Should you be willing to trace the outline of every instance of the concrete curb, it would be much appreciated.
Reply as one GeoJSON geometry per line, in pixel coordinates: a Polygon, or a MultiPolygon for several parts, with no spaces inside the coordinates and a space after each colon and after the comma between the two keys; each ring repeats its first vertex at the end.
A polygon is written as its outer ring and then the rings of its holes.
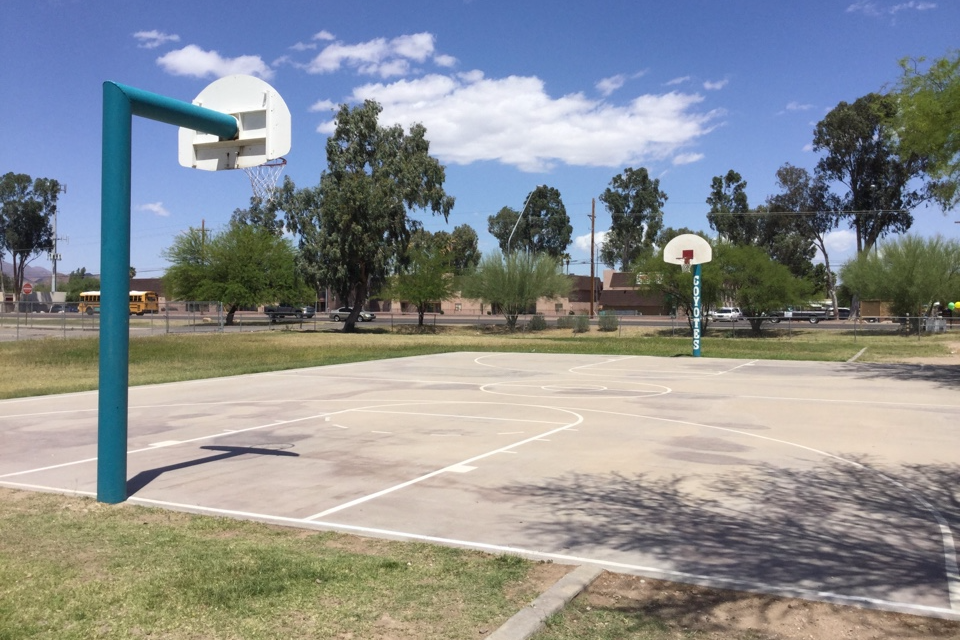
{"type": "Polygon", "coordinates": [[[856,354],[846,361],[848,363],[852,363],[856,361],[867,351],[867,347],[865,347],[862,349],[856,354]]]}
{"type": "Polygon", "coordinates": [[[540,630],[547,618],[558,612],[569,602],[591,584],[604,571],[598,566],[582,565],[562,578],[529,605],[517,613],[499,628],[487,637],[488,640],[527,640],[540,630]]]}

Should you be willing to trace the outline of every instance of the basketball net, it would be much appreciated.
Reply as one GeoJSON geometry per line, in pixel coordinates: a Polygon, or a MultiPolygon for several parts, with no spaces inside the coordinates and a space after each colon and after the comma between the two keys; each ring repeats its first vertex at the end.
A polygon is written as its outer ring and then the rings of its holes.
{"type": "Polygon", "coordinates": [[[286,159],[281,157],[253,167],[245,167],[243,170],[249,178],[252,186],[254,197],[258,198],[262,204],[267,204],[273,200],[279,178],[283,171],[287,163],[286,159]]]}
{"type": "Polygon", "coordinates": [[[689,258],[684,258],[682,263],[681,264],[681,268],[683,273],[689,273],[691,269],[691,265],[690,260],[689,258]]]}

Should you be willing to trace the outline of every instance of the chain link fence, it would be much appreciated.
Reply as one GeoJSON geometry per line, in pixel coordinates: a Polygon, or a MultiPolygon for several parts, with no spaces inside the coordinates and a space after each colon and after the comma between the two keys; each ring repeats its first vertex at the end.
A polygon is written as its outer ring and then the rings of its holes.
{"type": "MultiPolygon", "coordinates": [[[[159,313],[129,316],[131,337],[168,334],[225,333],[286,330],[299,331],[335,331],[343,327],[342,322],[334,322],[328,313],[320,312],[310,316],[274,318],[257,309],[240,310],[233,315],[231,324],[227,324],[228,316],[222,304],[214,301],[168,301],[160,305],[159,313]]],[[[99,313],[79,313],[77,303],[9,302],[0,304],[0,341],[8,341],[47,338],[97,337],[100,327],[99,313]]],[[[518,319],[516,330],[521,333],[551,328],[571,329],[575,332],[598,331],[618,336],[632,335],[635,327],[654,327],[678,336],[690,331],[686,317],[662,316],[645,316],[622,313],[599,313],[594,317],[563,315],[522,314],[518,319]]],[[[854,320],[820,322],[820,328],[841,330],[853,333],[908,333],[918,335],[960,330],[960,318],[877,318],[868,323],[854,320]]],[[[442,325],[467,325],[480,332],[494,330],[507,322],[502,316],[490,314],[472,315],[427,313],[424,317],[425,329],[442,325]]],[[[377,312],[375,321],[358,323],[362,328],[391,332],[417,331],[418,317],[416,313],[377,312]]],[[[732,322],[710,321],[709,335],[751,335],[749,319],[742,318],[732,322]]],[[[788,338],[794,330],[807,328],[808,320],[784,320],[776,324],[764,321],[763,332],[774,330],[788,338]]]]}

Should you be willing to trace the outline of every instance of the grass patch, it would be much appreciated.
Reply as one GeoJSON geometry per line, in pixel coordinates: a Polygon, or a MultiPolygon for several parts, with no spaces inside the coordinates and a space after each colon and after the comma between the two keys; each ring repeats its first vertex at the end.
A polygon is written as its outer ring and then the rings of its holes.
{"type": "MultiPolygon", "coordinates": [[[[573,334],[568,330],[550,329],[539,332],[510,333],[466,327],[437,329],[435,333],[395,334],[376,328],[354,333],[292,331],[216,334],[168,335],[132,339],[130,343],[129,376],[131,385],[159,383],[455,351],[573,353],[617,355],[690,356],[690,338],[678,331],[626,327],[617,335],[595,331],[573,334]]],[[[716,332],[704,338],[702,350],[705,357],[759,359],[845,361],[867,346],[862,362],[893,361],[910,357],[932,357],[949,355],[952,335],[914,337],[829,330],[779,330],[768,331],[760,338],[716,332]]],[[[0,360],[16,365],[0,367],[0,399],[96,389],[98,382],[98,343],[96,337],[73,339],[48,339],[0,343],[0,360]]]]}
{"type": "Polygon", "coordinates": [[[303,637],[370,638],[380,637],[437,638],[478,637],[495,628],[539,593],[523,581],[536,563],[509,556],[497,556],[437,546],[366,539],[124,505],[104,505],[89,499],[0,489],[0,640],[164,637],[170,640],[204,638],[286,639],[303,637]]]}

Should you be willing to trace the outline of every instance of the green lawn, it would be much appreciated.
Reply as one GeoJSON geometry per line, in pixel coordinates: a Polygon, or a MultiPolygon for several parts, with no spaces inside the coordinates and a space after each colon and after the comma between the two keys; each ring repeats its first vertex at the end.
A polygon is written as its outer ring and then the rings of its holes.
{"type": "MultiPolygon", "coordinates": [[[[671,334],[671,330],[626,330],[619,332],[574,335],[568,330],[553,329],[535,333],[480,332],[474,328],[456,328],[433,334],[399,334],[380,328],[366,328],[360,333],[282,331],[218,334],[166,335],[132,339],[130,345],[130,385],[138,385],[304,367],[456,351],[491,351],[666,356],[689,356],[692,344],[689,336],[671,334]]],[[[948,355],[951,336],[926,336],[921,339],[901,335],[861,333],[855,336],[852,331],[779,329],[757,338],[714,331],[703,340],[703,357],[801,360],[846,361],[866,347],[860,362],[889,361],[910,357],[948,355]]],[[[0,368],[0,398],[6,398],[89,390],[97,388],[97,338],[49,339],[0,343],[0,361],[17,364],[0,368]]]]}
{"type": "Polygon", "coordinates": [[[382,541],[125,505],[102,505],[90,499],[0,489],[0,640],[122,638],[206,639],[373,638],[474,638],[494,629],[539,594],[527,577],[541,565],[511,556],[498,556],[423,544],[382,541]]]}

